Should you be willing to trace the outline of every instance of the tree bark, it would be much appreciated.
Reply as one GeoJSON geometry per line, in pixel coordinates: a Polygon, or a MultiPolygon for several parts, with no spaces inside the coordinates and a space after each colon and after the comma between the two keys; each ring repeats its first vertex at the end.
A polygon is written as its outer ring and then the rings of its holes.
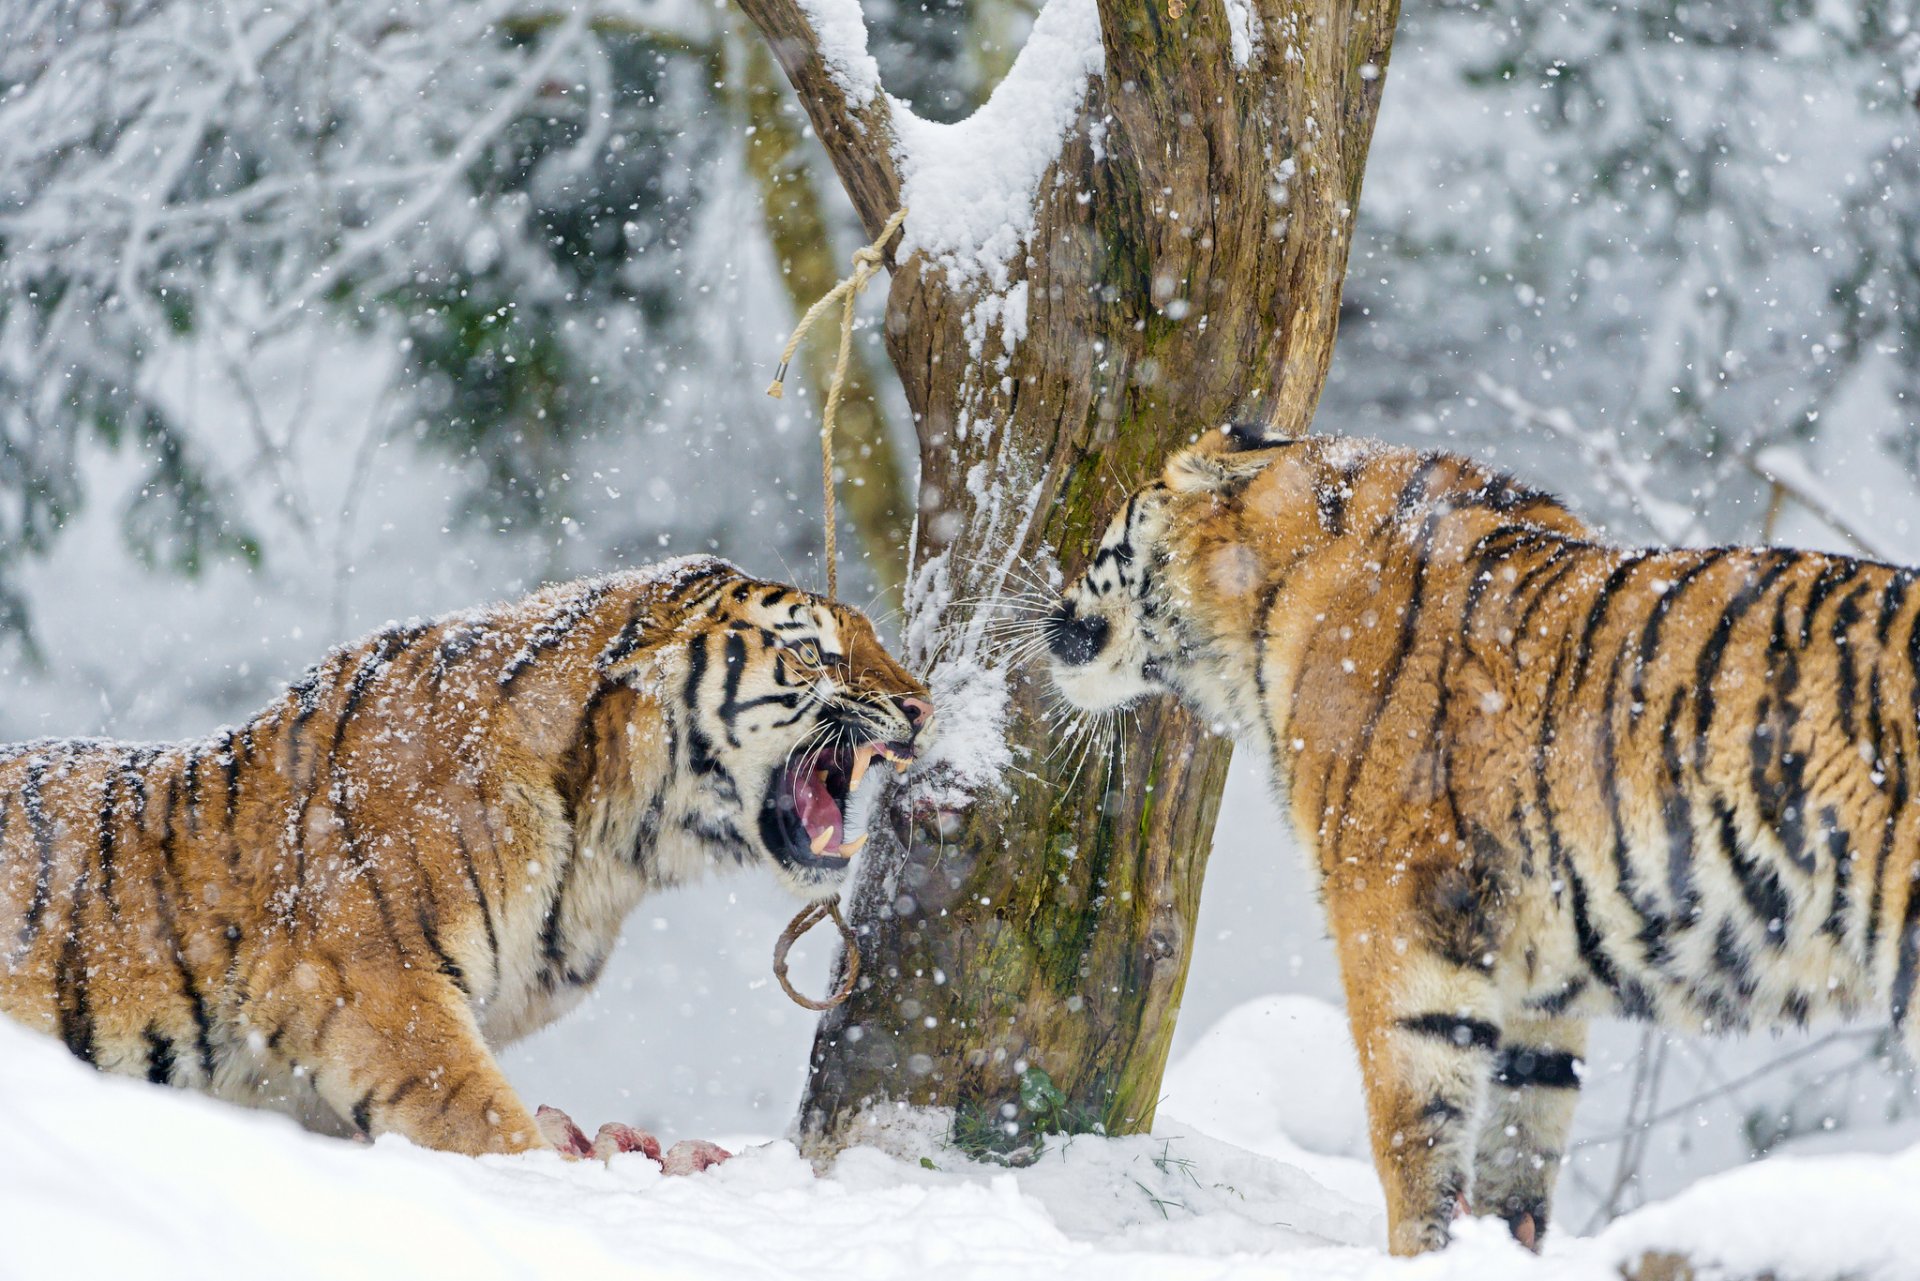
{"type": "MultiPolygon", "coordinates": [[[[930,771],[876,836],[853,889],[851,919],[862,940],[863,975],[855,997],[821,1019],[798,1128],[803,1146],[820,1157],[883,1126],[902,1104],[949,1107],[964,1145],[1017,1150],[1048,1129],[1144,1130],[1151,1124],[1186,971],[1229,745],[1169,701],[1150,702],[1087,753],[1047,716],[1044,672],[1008,668],[988,619],[1056,553],[1071,573],[1129,489],[1154,473],[1169,450],[1226,421],[1263,421],[1281,433],[1306,431],[1330,360],[1353,217],[1398,6],[1396,0],[1245,0],[1259,29],[1252,59],[1236,67],[1223,0],[1098,0],[1105,69],[1088,79],[1078,116],[1037,190],[1034,233],[1010,265],[1009,287],[1026,286],[1026,337],[991,331],[977,360],[968,349],[988,285],[957,279],[919,253],[895,265],[886,336],[919,432],[921,481],[905,628],[909,660],[929,667],[949,721],[970,722],[1005,682],[1011,763],[995,786],[930,771]]],[[[740,0],[793,82],[865,224],[876,233],[900,199],[891,109],[884,95],[851,112],[794,0],[740,0]]]]}
{"type": "MultiPolygon", "coordinates": [[[[744,117],[754,125],[746,146],[746,165],[759,190],[769,238],[796,319],[851,269],[847,257],[835,253],[823,202],[804,166],[804,140],[799,126],[787,116],[787,102],[765,47],[747,43],[738,76],[744,117]]],[[[912,514],[903,467],[875,388],[876,380],[864,345],[857,340],[850,355],[845,387],[836,418],[835,451],[841,504],[864,549],[874,578],[891,605],[898,605],[907,567],[896,551],[907,543],[912,514]]],[[[801,346],[800,357],[814,402],[796,404],[796,413],[812,412],[825,395],[837,354],[838,315],[815,327],[801,346]]]]}

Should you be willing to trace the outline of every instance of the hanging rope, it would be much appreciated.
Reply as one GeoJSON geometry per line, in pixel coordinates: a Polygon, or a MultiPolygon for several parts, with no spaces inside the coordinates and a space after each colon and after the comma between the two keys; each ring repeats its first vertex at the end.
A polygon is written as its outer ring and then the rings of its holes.
{"type": "Polygon", "coordinates": [[[774,378],[767,390],[768,396],[781,399],[790,362],[804,336],[817,318],[838,299],[843,303],[838,355],[825,398],[821,436],[827,582],[827,598],[837,599],[836,490],[834,480],[834,424],[849,362],[856,298],[884,265],[884,246],[901,226],[908,212],[904,205],[890,217],[876,240],[852,254],[853,272],[816,301],[800,319],[783,351],[774,378]]]}
{"type": "Polygon", "coordinates": [[[779,937],[774,951],[773,969],[780,986],[795,1003],[810,1010],[823,1011],[844,1003],[852,994],[859,975],[860,957],[856,937],[840,913],[837,899],[808,904],[788,925],[779,937]],[[845,946],[846,969],[838,989],[823,1001],[817,1001],[797,991],[788,980],[787,954],[792,944],[821,921],[830,917],[840,930],[845,946]]]}

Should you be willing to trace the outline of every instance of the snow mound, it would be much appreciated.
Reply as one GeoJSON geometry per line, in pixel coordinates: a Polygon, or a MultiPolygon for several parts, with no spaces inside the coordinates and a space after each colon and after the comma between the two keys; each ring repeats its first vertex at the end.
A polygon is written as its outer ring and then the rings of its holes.
{"type": "Polygon", "coordinates": [[[1344,1014],[1324,1001],[1297,995],[1272,995],[1251,1000],[1227,1012],[1166,1074],[1162,1110],[1207,1132],[1287,1160],[1303,1152],[1369,1160],[1362,1082],[1344,1014]]]}
{"type": "Polygon", "coordinates": [[[1920,1146],[1892,1156],[1775,1157],[1704,1180],[1676,1197],[1633,1213],[1605,1230],[1594,1242],[1607,1256],[1627,1263],[1649,1252],[1678,1252],[1690,1258],[1701,1275],[1741,1278],[1768,1275],[1788,1280],[1842,1277],[1855,1281],[1911,1281],[1920,1275],[1920,1146]]]}

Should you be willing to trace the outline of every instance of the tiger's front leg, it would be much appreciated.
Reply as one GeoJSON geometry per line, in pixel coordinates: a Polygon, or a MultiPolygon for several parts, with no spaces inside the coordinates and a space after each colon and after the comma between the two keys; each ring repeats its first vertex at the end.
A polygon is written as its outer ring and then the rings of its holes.
{"type": "Polygon", "coordinates": [[[1501,1216],[1518,1242],[1537,1251],[1548,1224],[1552,1198],[1577,1102],[1587,1023],[1578,1017],[1509,1017],[1492,1079],[1489,1104],[1476,1149],[1471,1203],[1476,1212],[1501,1216]]]}
{"type": "Polygon", "coordinates": [[[397,1133],[422,1146],[471,1155],[520,1152],[548,1146],[536,1122],[499,1069],[457,987],[436,971],[302,958],[268,995],[254,1001],[248,1015],[277,1056],[309,1075],[320,1098],[363,1134],[397,1133]]]}

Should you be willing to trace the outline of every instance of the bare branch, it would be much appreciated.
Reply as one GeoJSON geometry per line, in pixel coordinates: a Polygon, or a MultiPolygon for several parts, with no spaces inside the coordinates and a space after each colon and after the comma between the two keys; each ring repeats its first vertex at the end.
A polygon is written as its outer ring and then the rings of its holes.
{"type": "MultiPolygon", "coordinates": [[[[1479,388],[1496,404],[1519,421],[1542,428],[1574,445],[1593,468],[1599,488],[1624,499],[1638,516],[1665,542],[1686,543],[1699,533],[1698,519],[1687,507],[1659,498],[1652,490],[1653,465],[1629,459],[1612,433],[1583,429],[1566,409],[1537,406],[1513,389],[1482,375],[1477,380],[1479,388]]],[[[1845,512],[1843,502],[1824,488],[1818,478],[1786,447],[1757,441],[1729,451],[1736,467],[1767,483],[1776,494],[1789,499],[1853,546],[1859,554],[1890,561],[1899,559],[1870,529],[1845,512]]]]}
{"type": "MultiPolygon", "coordinates": [[[[816,28],[797,0],[739,0],[740,8],[757,27],[794,88],[862,222],[868,236],[877,236],[900,203],[900,181],[892,155],[895,135],[888,99],[875,88],[862,103],[850,98],[844,70],[830,65],[816,28]]],[[[826,0],[849,7],[848,20],[858,21],[858,10],[851,0],[826,0]]]]}
{"type": "Polygon", "coordinates": [[[1614,433],[1584,429],[1567,409],[1538,406],[1513,389],[1483,374],[1475,380],[1481,391],[1519,422],[1538,427],[1574,446],[1594,471],[1594,481],[1601,492],[1625,502],[1633,513],[1663,542],[1683,544],[1695,538],[1698,528],[1692,511],[1658,496],[1652,486],[1654,467],[1650,463],[1628,457],[1614,433]]]}

